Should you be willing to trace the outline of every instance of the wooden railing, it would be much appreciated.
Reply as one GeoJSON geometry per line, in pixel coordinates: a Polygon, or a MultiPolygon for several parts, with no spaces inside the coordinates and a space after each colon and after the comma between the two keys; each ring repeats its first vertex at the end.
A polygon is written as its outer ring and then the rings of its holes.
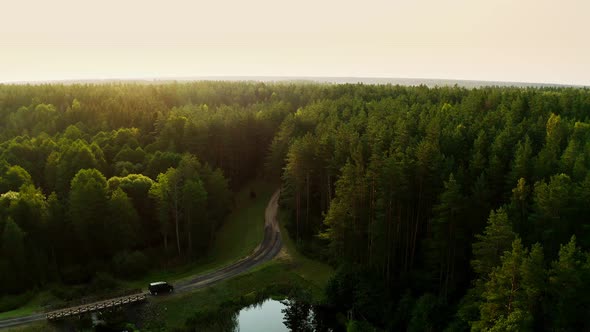
{"type": "Polygon", "coordinates": [[[86,303],[75,305],[70,304],[68,307],[59,309],[49,310],[45,313],[48,320],[52,320],[75,316],[96,311],[112,308],[124,305],[143,301],[147,299],[147,293],[135,290],[135,293],[98,301],[91,302],[86,299],[86,303]]]}

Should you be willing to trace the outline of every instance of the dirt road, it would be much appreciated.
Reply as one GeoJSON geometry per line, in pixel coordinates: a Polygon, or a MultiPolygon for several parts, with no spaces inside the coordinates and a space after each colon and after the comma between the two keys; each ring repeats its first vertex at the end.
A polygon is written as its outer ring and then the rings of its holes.
{"type": "MultiPolygon", "coordinates": [[[[281,190],[277,190],[272,196],[265,210],[265,219],[264,238],[260,245],[248,256],[236,262],[215,271],[204,274],[192,276],[174,283],[175,292],[185,292],[209,286],[214,284],[220,281],[225,280],[247,271],[254,267],[271,259],[281,250],[282,244],[280,233],[277,220],[278,200],[281,190]]],[[[16,326],[46,319],[44,313],[38,313],[26,316],[0,320],[0,329],[16,326]]]]}

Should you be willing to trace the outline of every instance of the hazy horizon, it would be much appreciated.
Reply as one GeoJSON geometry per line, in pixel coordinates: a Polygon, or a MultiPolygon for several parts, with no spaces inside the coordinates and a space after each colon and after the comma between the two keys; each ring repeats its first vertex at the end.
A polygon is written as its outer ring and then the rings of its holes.
{"type": "Polygon", "coordinates": [[[566,0],[559,3],[543,0],[476,2],[465,0],[452,0],[444,3],[431,0],[409,2],[372,0],[360,4],[336,1],[284,3],[262,0],[246,2],[224,1],[213,3],[173,0],[163,4],[153,1],[127,1],[123,3],[112,0],[94,3],[59,0],[46,3],[27,0],[10,4],[0,25],[0,41],[4,47],[0,55],[0,83],[75,80],[119,80],[163,79],[191,77],[344,77],[483,81],[580,85],[590,85],[590,45],[586,43],[590,22],[585,17],[590,10],[590,3],[580,0],[566,0]]]}
{"type": "Polygon", "coordinates": [[[41,84],[98,84],[121,83],[141,83],[152,84],[176,82],[182,83],[187,82],[218,81],[245,82],[280,83],[285,82],[303,82],[323,84],[361,84],[380,85],[387,84],[407,86],[412,86],[425,85],[430,87],[441,86],[451,86],[456,85],[469,88],[498,86],[509,87],[561,87],[588,88],[590,85],[570,84],[566,84],[547,82],[528,82],[472,80],[437,78],[371,77],[355,77],[333,76],[329,77],[313,76],[214,76],[161,77],[119,78],[107,78],[95,79],[91,78],[83,79],[69,79],[16,81],[0,82],[0,84],[17,85],[21,85],[30,84],[34,85],[41,84]]]}

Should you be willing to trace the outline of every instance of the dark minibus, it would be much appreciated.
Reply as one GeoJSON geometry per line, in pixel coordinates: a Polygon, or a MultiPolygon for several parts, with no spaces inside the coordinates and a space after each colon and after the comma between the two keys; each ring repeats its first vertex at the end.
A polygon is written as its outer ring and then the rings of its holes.
{"type": "Polygon", "coordinates": [[[148,289],[152,295],[158,295],[158,293],[171,293],[174,289],[174,287],[166,282],[162,281],[158,281],[160,282],[154,282],[149,284],[148,289]]]}

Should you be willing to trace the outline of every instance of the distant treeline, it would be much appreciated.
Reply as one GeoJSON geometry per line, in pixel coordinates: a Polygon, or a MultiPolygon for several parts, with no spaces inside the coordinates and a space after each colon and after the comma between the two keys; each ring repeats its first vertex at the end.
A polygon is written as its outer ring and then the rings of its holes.
{"type": "Polygon", "coordinates": [[[88,271],[99,269],[126,276],[141,270],[147,253],[165,252],[179,257],[197,257],[207,251],[215,231],[231,207],[231,191],[257,175],[282,178],[281,202],[289,231],[303,252],[340,268],[326,290],[328,302],[363,325],[388,330],[432,331],[439,330],[587,330],[590,301],[590,90],[569,88],[483,88],[340,85],[203,82],[197,83],[141,85],[137,84],[0,86],[0,235],[0,283],[11,285],[0,292],[16,292],[51,281],[79,282],[88,279],[88,271]]]}

